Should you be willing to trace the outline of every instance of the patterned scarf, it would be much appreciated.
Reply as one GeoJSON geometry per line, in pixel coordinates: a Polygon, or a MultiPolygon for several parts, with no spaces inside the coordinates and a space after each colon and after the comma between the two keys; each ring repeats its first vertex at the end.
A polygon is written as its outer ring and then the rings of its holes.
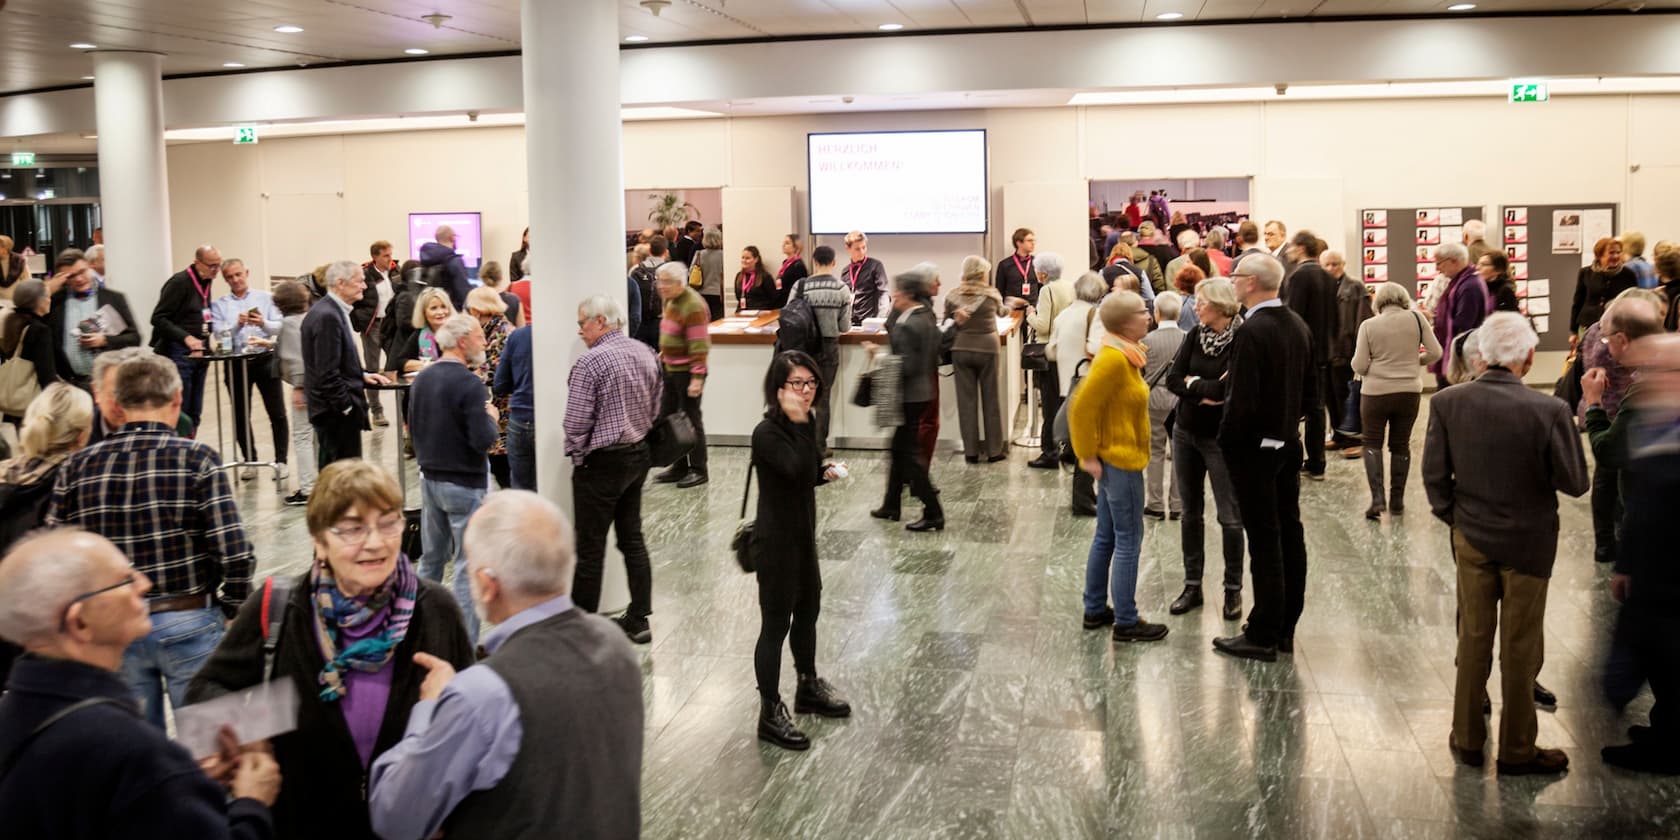
{"type": "Polygon", "coordinates": [[[425,327],[419,334],[417,342],[421,359],[425,361],[435,360],[440,356],[435,340],[435,335],[430,327],[425,327]]]}
{"type": "Polygon", "coordinates": [[[1200,348],[1204,354],[1210,357],[1216,357],[1221,354],[1234,338],[1237,329],[1243,322],[1242,316],[1236,315],[1222,333],[1214,333],[1206,325],[1202,325],[1198,333],[1199,337],[1200,348]]]}
{"type": "Polygon", "coordinates": [[[364,598],[350,598],[340,592],[329,564],[317,560],[312,576],[314,595],[317,638],[326,665],[318,677],[322,702],[334,702],[342,698],[348,691],[342,676],[347,667],[365,673],[376,673],[390,662],[396,649],[405,638],[414,609],[418,591],[418,579],[408,558],[399,554],[396,568],[391,575],[374,593],[364,598]],[[371,624],[384,626],[377,634],[364,637],[340,650],[341,629],[366,627],[371,624]]]}

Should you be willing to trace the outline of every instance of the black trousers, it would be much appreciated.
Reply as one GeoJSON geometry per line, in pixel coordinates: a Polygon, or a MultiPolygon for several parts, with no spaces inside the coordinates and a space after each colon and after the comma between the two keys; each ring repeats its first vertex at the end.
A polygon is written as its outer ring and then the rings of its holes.
{"type": "Polygon", "coordinates": [[[721,294],[717,295],[710,295],[702,294],[703,300],[707,303],[711,320],[716,321],[724,317],[725,311],[724,298],[721,294]]]}
{"type": "Polygon", "coordinates": [[[823,339],[822,352],[816,360],[823,385],[822,401],[815,420],[815,430],[818,441],[826,451],[831,443],[828,439],[831,423],[834,394],[837,389],[836,381],[839,367],[839,355],[837,339],[823,339]]]}
{"type": "Polygon", "coordinates": [[[627,614],[633,619],[644,619],[651,614],[651,563],[643,535],[641,511],[643,489],[650,464],[649,450],[645,444],[638,443],[630,447],[591,451],[574,471],[572,478],[576,527],[577,560],[572,591],[574,601],[580,608],[590,612],[598,611],[609,526],[614,530],[618,546],[625,560],[631,600],[627,614]]]}
{"type": "Polygon", "coordinates": [[[1330,393],[1328,368],[1326,364],[1319,363],[1314,365],[1309,375],[1316,376],[1318,399],[1315,404],[1307,407],[1304,433],[1305,455],[1305,470],[1317,474],[1322,474],[1326,468],[1325,451],[1325,438],[1327,426],[1324,399],[1330,393]]]}
{"type": "Polygon", "coordinates": [[[930,405],[926,402],[903,404],[903,422],[895,428],[890,445],[890,466],[883,508],[894,511],[900,510],[902,492],[907,485],[913,496],[924,504],[928,516],[943,516],[937,493],[922,462],[918,436],[921,419],[930,405]]]}
{"type": "Polygon", "coordinates": [[[783,606],[761,602],[761,629],[755,648],[754,665],[760,696],[767,701],[778,701],[782,643],[791,638],[790,646],[797,674],[815,676],[816,626],[820,610],[820,586],[809,582],[800,587],[797,599],[790,610],[783,606]]]}
{"type": "Polygon", "coordinates": [[[1053,433],[1054,419],[1060,408],[1062,399],[1059,389],[1058,363],[1051,361],[1046,370],[1036,374],[1041,407],[1041,454],[1046,457],[1056,457],[1058,452],[1053,433]]]}
{"type": "Polygon", "coordinates": [[[236,440],[241,459],[247,461],[256,460],[256,444],[249,420],[251,404],[251,390],[254,386],[261,398],[264,409],[268,416],[275,448],[275,462],[286,463],[290,436],[287,417],[288,408],[280,381],[275,372],[272,357],[263,359],[228,363],[226,367],[226,382],[231,398],[236,440]]]}
{"type": "Polygon", "coordinates": [[[318,470],[323,470],[329,465],[342,459],[360,459],[362,455],[362,426],[360,417],[354,412],[349,416],[333,418],[325,422],[313,422],[318,470]]]}
{"type": "Polygon", "coordinates": [[[1299,508],[1299,470],[1303,460],[1300,442],[1287,442],[1280,450],[1257,449],[1241,452],[1224,450],[1249,544],[1253,605],[1248,618],[1247,638],[1260,645],[1275,645],[1282,639],[1292,638],[1303,607],[1307,559],[1299,508]]]}
{"type": "Polygon", "coordinates": [[[1346,412],[1346,406],[1354,375],[1351,365],[1347,363],[1334,363],[1328,368],[1329,400],[1326,405],[1331,433],[1334,439],[1345,444],[1360,444],[1360,437],[1357,433],[1350,435],[1337,430],[1346,412]]]}
{"type": "Polygon", "coordinates": [[[672,465],[671,470],[694,470],[703,474],[707,473],[707,449],[701,409],[702,398],[688,397],[687,390],[691,380],[691,373],[665,371],[660,412],[662,417],[680,410],[685,412],[695,428],[696,443],[689,453],[672,465]]]}
{"type": "Polygon", "coordinates": [[[1590,501],[1595,541],[1595,559],[1600,562],[1612,562],[1616,559],[1619,536],[1618,531],[1622,510],[1619,481],[1620,470],[1600,462],[1595,465],[1592,476],[1590,501]]]}

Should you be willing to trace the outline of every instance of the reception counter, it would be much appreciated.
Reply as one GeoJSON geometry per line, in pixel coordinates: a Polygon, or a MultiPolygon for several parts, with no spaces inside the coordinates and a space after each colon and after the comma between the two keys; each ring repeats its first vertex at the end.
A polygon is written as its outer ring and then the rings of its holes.
{"type": "MultiPolygon", "coordinates": [[[[746,312],[714,322],[710,328],[712,346],[708,360],[708,383],[703,402],[704,422],[708,443],[718,445],[749,445],[751,433],[763,416],[762,382],[773,352],[778,312],[746,312]]],[[[855,328],[839,338],[840,361],[832,405],[835,414],[830,425],[830,444],[836,448],[887,449],[891,430],[873,425],[872,410],[854,406],[849,402],[859,377],[869,367],[865,341],[885,346],[888,336],[878,326],[855,328]]],[[[1021,315],[1015,312],[1008,321],[999,320],[1000,359],[998,369],[1000,404],[1005,435],[1011,435],[1017,410],[1026,409],[1021,403],[1021,315]]],[[[948,366],[940,368],[940,448],[961,448],[954,379],[948,366]]]]}

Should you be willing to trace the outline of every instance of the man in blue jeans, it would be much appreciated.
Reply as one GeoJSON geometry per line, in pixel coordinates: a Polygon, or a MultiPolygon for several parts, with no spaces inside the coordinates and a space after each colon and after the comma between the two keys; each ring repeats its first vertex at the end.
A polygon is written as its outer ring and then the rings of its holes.
{"type": "Polygon", "coordinates": [[[507,444],[511,489],[537,491],[536,477],[531,329],[528,325],[515,330],[507,339],[495,373],[493,388],[496,397],[509,397],[507,444]]]}
{"type": "Polygon", "coordinates": [[[430,580],[442,581],[446,567],[453,558],[455,571],[452,590],[466,618],[469,636],[476,644],[480,624],[474,609],[464,562],[462,536],[468,521],[488,492],[488,452],[496,442],[498,413],[484,384],[473,371],[485,361],[486,339],[475,317],[457,313],[433,333],[440,356],[417,375],[409,393],[409,426],[421,475],[423,547],[419,573],[430,580]]]}
{"type": "Polygon", "coordinates": [[[254,558],[218,456],[210,446],[176,436],[176,424],[182,409],[182,383],[175,365],[163,356],[147,353],[120,363],[114,375],[116,399],[126,423],[116,432],[70,457],[59,472],[48,515],[48,525],[75,526],[98,534],[113,542],[154,585],[147,598],[152,631],[128,647],[122,663],[122,675],[136,691],[149,722],[164,727],[163,696],[167,690],[172,708],[183,707],[189,681],[221,640],[225,624],[249,594],[254,558]]]}

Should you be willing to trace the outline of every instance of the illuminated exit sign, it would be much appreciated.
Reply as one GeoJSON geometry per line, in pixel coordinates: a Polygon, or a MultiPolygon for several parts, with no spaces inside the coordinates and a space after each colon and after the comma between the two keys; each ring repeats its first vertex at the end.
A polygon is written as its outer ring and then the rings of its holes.
{"type": "Polygon", "coordinates": [[[14,166],[26,167],[36,165],[36,155],[32,152],[20,152],[11,152],[11,164],[14,166]]]}
{"type": "Polygon", "coordinates": [[[1510,84],[1508,101],[1512,103],[1539,102],[1545,102],[1549,100],[1549,92],[1547,84],[1540,82],[1513,82],[1510,84]]]}
{"type": "Polygon", "coordinates": [[[258,136],[256,126],[240,126],[235,129],[233,140],[234,145],[253,144],[258,143],[258,136]]]}

